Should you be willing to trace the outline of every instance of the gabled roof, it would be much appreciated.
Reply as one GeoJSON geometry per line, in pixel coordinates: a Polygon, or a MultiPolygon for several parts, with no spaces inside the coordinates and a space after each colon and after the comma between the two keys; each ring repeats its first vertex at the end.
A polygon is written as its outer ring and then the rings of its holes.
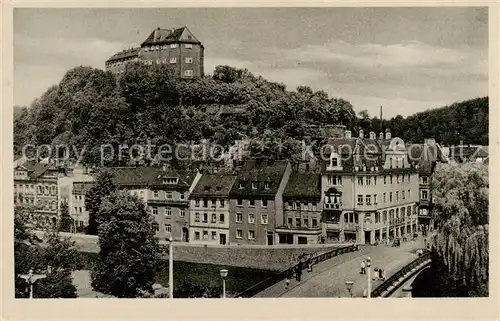
{"type": "Polygon", "coordinates": [[[131,59],[137,57],[139,57],[138,56],[140,49],[141,48],[130,48],[132,49],[127,49],[116,53],[107,60],[107,62],[115,60],[130,58],[131,59]]]}
{"type": "Polygon", "coordinates": [[[50,169],[55,169],[54,164],[52,163],[44,163],[32,161],[28,161],[21,165],[15,168],[17,169],[26,170],[27,170],[30,178],[33,179],[39,178],[41,176],[50,169]]]}
{"type": "Polygon", "coordinates": [[[222,175],[210,174],[208,175],[203,175],[198,182],[191,195],[196,196],[214,196],[227,197],[229,194],[237,177],[236,175],[222,175]]]}
{"type": "Polygon", "coordinates": [[[260,159],[250,159],[244,163],[230,192],[231,197],[265,196],[274,197],[277,192],[282,179],[288,165],[288,161],[283,160],[275,161],[260,159]]]}
{"type": "Polygon", "coordinates": [[[162,43],[181,42],[179,41],[197,44],[201,44],[192,34],[186,26],[178,28],[164,29],[158,28],[152,31],[146,39],[141,45],[142,46],[162,43]],[[183,34],[186,29],[189,33],[192,39],[181,39],[183,34]]]}
{"type": "Polygon", "coordinates": [[[114,177],[114,181],[118,186],[125,187],[139,186],[148,187],[155,187],[157,188],[161,186],[167,188],[177,188],[186,189],[190,187],[196,175],[196,172],[185,171],[163,170],[162,168],[150,167],[110,167],[103,170],[110,172],[114,177]],[[177,184],[163,184],[163,178],[178,178],[177,184]]]}
{"type": "Polygon", "coordinates": [[[321,182],[321,177],[319,174],[309,173],[292,173],[288,181],[283,193],[283,197],[296,198],[321,198],[321,190],[320,186],[321,182]]]}

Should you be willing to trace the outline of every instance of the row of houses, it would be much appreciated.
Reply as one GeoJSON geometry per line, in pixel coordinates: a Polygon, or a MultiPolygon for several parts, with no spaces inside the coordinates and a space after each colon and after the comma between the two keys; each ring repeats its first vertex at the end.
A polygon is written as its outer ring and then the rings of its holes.
{"type": "MultiPolygon", "coordinates": [[[[112,173],[117,186],[142,199],[154,220],[152,227],[160,238],[172,237],[175,241],[205,244],[257,244],[261,245],[345,242],[373,243],[412,234],[422,224],[432,224],[430,209],[432,202],[430,194],[431,175],[437,162],[446,161],[437,144],[432,139],[408,148],[400,138],[391,138],[390,132],[364,137],[362,130],[358,137],[352,137],[350,131],[342,127],[329,135],[328,144],[334,148],[325,162],[314,157],[305,159],[293,171],[290,162],[285,160],[249,159],[237,170],[203,174],[199,171],[181,171],[165,167],[125,167],[104,169],[112,173]]],[[[88,213],[85,209],[85,193],[93,184],[93,176],[85,173],[63,173],[50,164],[24,164],[15,168],[15,201],[25,203],[28,196],[26,188],[36,186],[28,204],[50,199],[51,207],[38,212],[41,223],[56,224],[60,201],[67,200],[75,224],[82,227],[88,224],[88,213]]]]}

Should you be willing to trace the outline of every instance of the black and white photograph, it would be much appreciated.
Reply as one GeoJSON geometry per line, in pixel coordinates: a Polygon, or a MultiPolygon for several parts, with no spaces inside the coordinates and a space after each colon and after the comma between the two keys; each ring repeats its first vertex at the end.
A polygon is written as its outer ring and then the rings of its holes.
{"type": "Polygon", "coordinates": [[[160,299],[164,302],[203,299],[230,301],[261,299],[317,298],[363,302],[368,299],[390,299],[487,298],[498,291],[490,283],[491,268],[490,209],[490,167],[499,165],[488,145],[498,143],[498,137],[490,138],[490,12],[487,6],[435,7],[329,7],[91,8],[13,8],[13,59],[12,106],[12,142],[7,142],[3,154],[13,156],[6,187],[13,186],[9,199],[14,213],[4,210],[13,238],[11,284],[14,300],[77,299],[160,299]]]}

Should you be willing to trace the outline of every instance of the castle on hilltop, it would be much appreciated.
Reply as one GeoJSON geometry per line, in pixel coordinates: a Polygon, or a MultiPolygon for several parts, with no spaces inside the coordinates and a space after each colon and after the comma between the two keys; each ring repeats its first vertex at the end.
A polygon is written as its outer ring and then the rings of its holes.
{"type": "Polygon", "coordinates": [[[138,47],[121,51],[115,54],[105,62],[106,69],[119,76],[125,72],[125,66],[131,62],[141,62],[148,65],[157,64],[163,64],[169,66],[180,78],[192,78],[203,77],[204,73],[204,47],[201,43],[186,26],[180,28],[164,29],[158,28],[152,31],[142,44],[138,47]]]}

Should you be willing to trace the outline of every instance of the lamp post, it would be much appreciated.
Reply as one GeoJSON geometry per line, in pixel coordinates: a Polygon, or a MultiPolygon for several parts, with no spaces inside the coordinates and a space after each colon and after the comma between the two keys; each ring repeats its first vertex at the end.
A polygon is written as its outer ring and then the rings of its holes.
{"type": "Polygon", "coordinates": [[[226,278],[228,274],[228,270],[226,269],[222,269],[221,268],[220,273],[222,279],[223,289],[223,298],[227,297],[226,296],[225,277],[226,278]]]}
{"type": "Polygon", "coordinates": [[[354,282],[355,281],[345,281],[346,287],[349,293],[350,297],[354,296],[352,294],[352,289],[354,282]]]}
{"type": "Polygon", "coordinates": [[[29,298],[32,299],[33,297],[33,284],[39,279],[47,278],[45,274],[33,274],[33,269],[30,269],[28,274],[20,275],[18,276],[23,279],[29,284],[30,288],[30,293],[29,298]]]}
{"type": "Polygon", "coordinates": [[[172,237],[170,237],[168,238],[169,246],[169,295],[170,299],[173,299],[174,298],[173,293],[173,241],[172,237]]]}
{"type": "Polygon", "coordinates": [[[371,296],[371,258],[369,257],[366,258],[367,264],[367,277],[368,281],[367,292],[367,298],[370,298],[371,296]]]}

